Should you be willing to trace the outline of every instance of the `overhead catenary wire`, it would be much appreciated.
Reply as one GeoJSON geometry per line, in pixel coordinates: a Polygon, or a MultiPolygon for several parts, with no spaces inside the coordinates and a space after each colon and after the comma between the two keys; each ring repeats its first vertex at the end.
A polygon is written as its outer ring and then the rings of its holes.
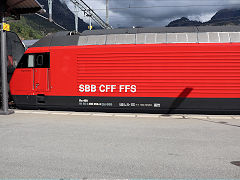
{"type": "MultiPolygon", "coordinates": [[[[199,4],[197,5],[166,5],[150,6],[136,6],[120,7],[110,7],[109,10],[120,10],[124,9],[122,10],[129,9],[144,9],[148,8],[146,9],[153,8],[180,8],[197,7],[219,7],[232,6],[237,7],[235,6],[240,6],[240,4],[214,4],[216,5],[211,4],[209,5],[199,4]]],[[[95,8],[92,10],[105,10],[107,9],[101,8],[95,8]]]]}
{"type": "MultiPolygon", "coordinates": [[[[53,20],[52,19],[52,23],[64,30],[68,30],[67,29],[57,23],[53,20]]],[[[35,13],[36,15],[40,17],[49,21],[49,18],[46,17],[37,13],[35,13]]]]}
{"type": "MultiPolygon", "coordinates": [[[[189,2],[193,3],[193,0],[148,0],[146,1],[149,2],[189,2]]],[[[147,0],[145,0],[121,0],[122,3],[124,1],[133,3],[138,2],[143,2],[147,0]]],[[[201,0],[201,2],[215,2],[218,0],[201,0]]],[[[231,1],[232,3],[229,3],[229,5],[233,4],[234,3],[233,2],[237,2],[236,4],[240,3],[239,2],[239,0],[233,0],[231,1]]],[[[99,0],[87,0],[89,3],[89,1],[92,2],[99,2],[99,0]]],[[[228,0],[222,0],[222,2],[229,2],[228,0]]],[[[71,0],[67,0],[69,1],[71,0]]]]}
{"type": "MultiPolygon", "coordinates": [[[[97,13],[96,15],[96,12],[91,8],[82,0],[70,0],[70,2],[71,2],[75,5],[82,11],[83,11],[86,16],[88,16],[104,29],[112,29],[112,27],[107,23],[103,20],[101,18],[97,13]]],[[[105,8],[104,10],[106,10],[105,8]]]]}
{"type": "MultiPolygon", "coordinates": [[[[108,6],[108,10],[112,10],[111,15],[115,10],[115,12],[119,10],[119,11],[123,10],[140,9],[144,9],[163,8],[188,8],[193,7],[191,8],[198,7],[236,7],[240,6],[239,0],[232,0],[230,4],[226,3],[229,1],[221,0],[222,4],[215,4],[216,0],[202,0],[200,1],[204,3],[200,5],[199,2],[194,2],[198,4],[189,4],[190,2],[193,3],[195,3],[191,0],[147,0],[148,3],[149,2],[170,2],[170,5],[155,5],[143,6],[136,6],[136,3],[141,2],[147,2],[144,0],[120,0],[122,1],[126,1],[126,7],[114,7],[108,6]],[[186,5],[171,5],[175,2],[184,2],[189,3],[186,5]],[[210,4],[205,3],[207,2],[210,2],[210,4]]],[[[92,8],[92,10],[97,11],[105,11],[107,10],[107,6],[106,8],[92,8]]],[[[126,17],[120,17],[121,18],[148,18],[146,17],[135,17],[130,16],[126,17]]],[[[86,2],[95,2],[93,1],[99,2],[99,0],[86,0],[86,2]]],[[[114,18],[112,15],[108,16],[106,14],[106,19],[114,18]]],[[[73,0],[65,0],[70,2],[73,0]]],[[[160,18],[158,17],[150,17],[153,18],[160,18]]],[[[119,19],[118,15],[114,17],[118,17],[119,19]]],[[[113,2],[115,1],[110,1],[113,2]]]]}

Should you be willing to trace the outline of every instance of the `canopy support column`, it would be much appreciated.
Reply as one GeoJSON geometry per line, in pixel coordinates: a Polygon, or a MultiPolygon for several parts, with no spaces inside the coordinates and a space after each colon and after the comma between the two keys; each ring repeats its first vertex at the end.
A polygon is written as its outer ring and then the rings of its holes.
{"type": "Polygon", "coordinates": [[[7,50],[6,45],[7,47],[6,36],[6,32],[7,31],[3,30],[3,26],[5,21],[4,13],[3,16],[1,18],[1,23],[2,21],[1,28],[1,77],[2,85],[1,83],[2,97],[2,109],[0,110],[0,114],[3,115],[8,115],[14,113],[14,111],[12,110],[8,110],[8,90],[7,73],[7,50]]]}

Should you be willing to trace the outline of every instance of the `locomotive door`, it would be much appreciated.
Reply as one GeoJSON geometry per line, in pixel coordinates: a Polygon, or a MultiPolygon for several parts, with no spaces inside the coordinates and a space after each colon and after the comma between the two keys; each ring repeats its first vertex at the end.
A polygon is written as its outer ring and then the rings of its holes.
{"type": "Polygon", "coordinates": [[[35,91],[38,95],[38,93],[43,93],[49,91],[49,69],[47,68],[42,69],[40,68],[35,68],[34,71],[34,81],[35,91]]]}
{"type": "Polygon", "coordinates": [[[38,54],[35,54],[35,58],[34,73],[34,87],[35,93],[36,95],[40,94],[43,95],[50,90],[50,62],[49,53],[42,53],[38,54]]]}

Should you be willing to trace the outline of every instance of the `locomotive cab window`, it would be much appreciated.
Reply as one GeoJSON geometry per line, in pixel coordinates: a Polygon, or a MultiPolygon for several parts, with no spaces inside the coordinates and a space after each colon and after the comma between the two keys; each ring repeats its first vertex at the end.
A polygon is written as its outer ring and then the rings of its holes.
{"type": "Polygon", "coordinates": [[[28,68],[33,68],[34,66],[34,55],[30,55],[32,54],[28,55],[28,68]]]}
{"type": "Polygon", "coordinates": [[[50,68],[50,53],[37,53],[35,54],[24,54],[21,59],[17,67],[18,68],[50,68]]]}
{"type": "Polygon", "coordinates": [[[43,66],[44,62],[44,60],[42,59],[44,59],[42,54],[38,54],[40,55],[36,55],[36,66],[39,67],[43,66]]]}

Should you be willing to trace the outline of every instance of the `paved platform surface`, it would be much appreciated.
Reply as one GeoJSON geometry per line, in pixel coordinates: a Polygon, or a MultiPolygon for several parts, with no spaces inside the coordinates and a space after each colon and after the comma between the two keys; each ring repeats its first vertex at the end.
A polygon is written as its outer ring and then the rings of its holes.
{"type": "Polygon", "coordinates": [[[233,161],[240,161],[240,116],[175,115],[135,114],[101,113],[62,112],[44,111],[26,111],[16,110],[14,115],[6,116],[0,116],[0,178],[231,178],[240,179],[240,167],[232,164],[233,161]]]}

